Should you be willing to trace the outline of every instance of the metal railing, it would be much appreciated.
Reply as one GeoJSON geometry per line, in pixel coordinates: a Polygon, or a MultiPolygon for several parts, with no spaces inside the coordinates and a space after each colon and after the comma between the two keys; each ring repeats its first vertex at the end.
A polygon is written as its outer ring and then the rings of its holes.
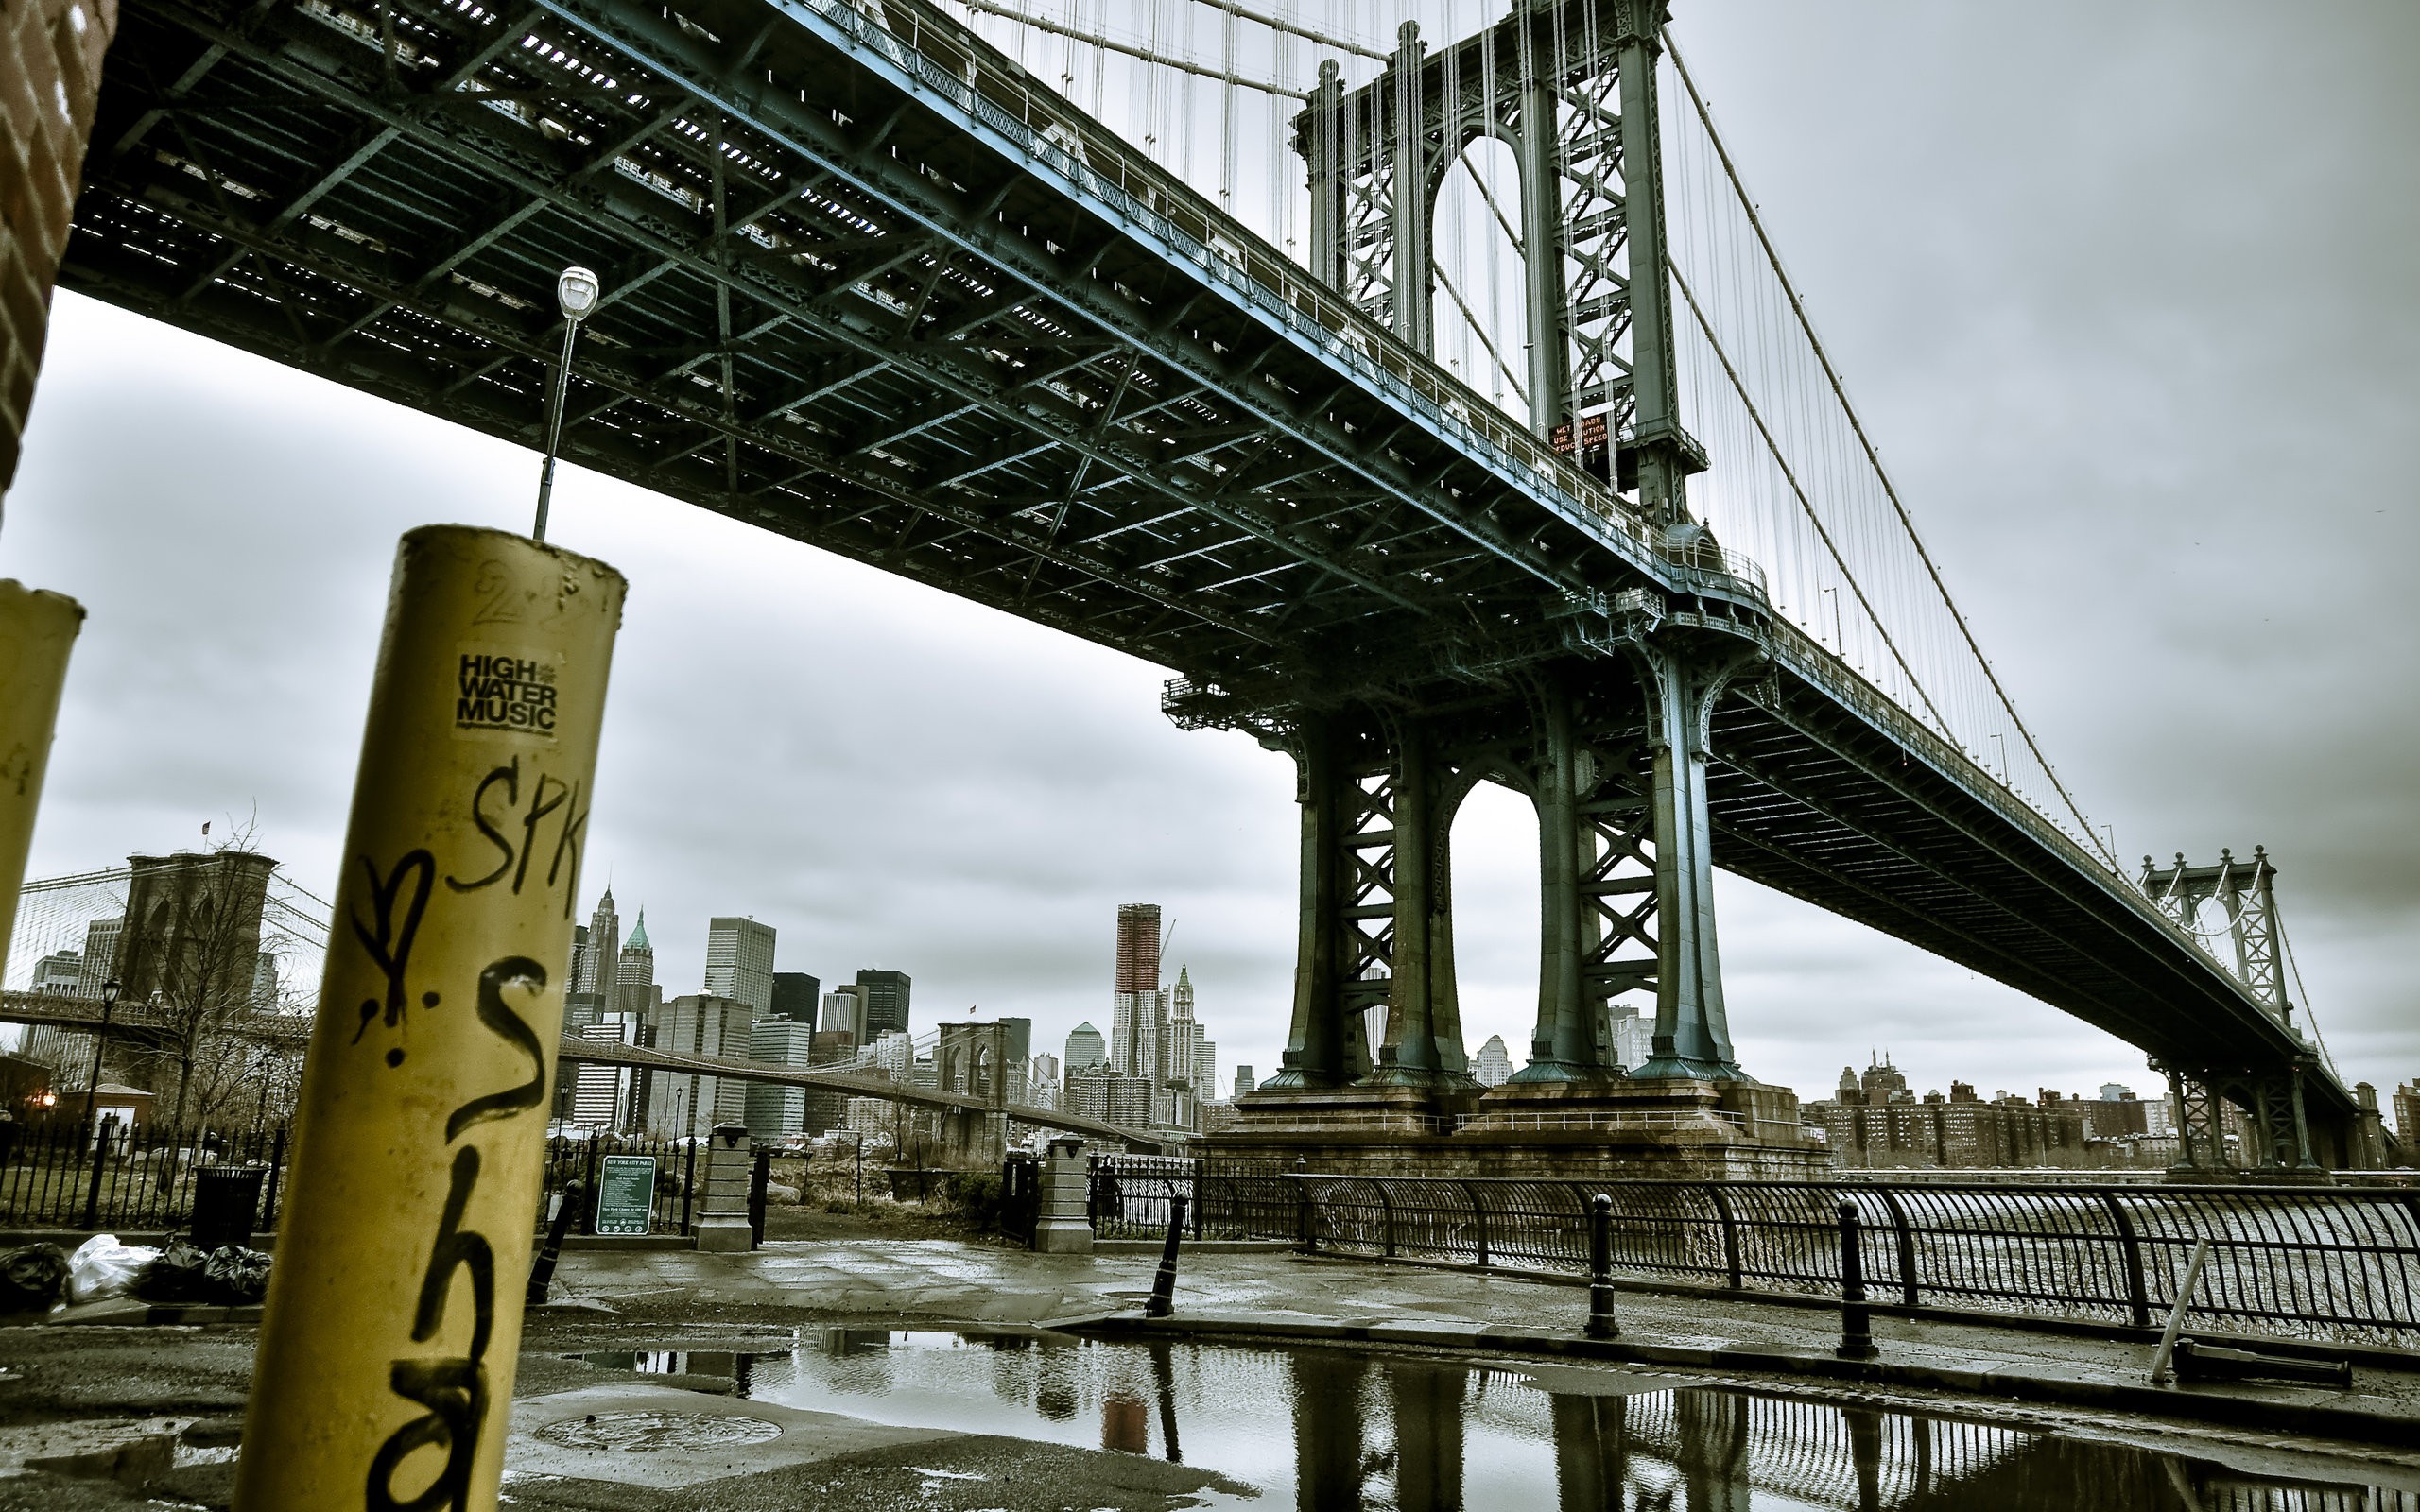
{"type": "Polygon", "coordinates": [[[1837,1301],[1841,1288],[1840,1202],[1853,1199],[1862,1219],[1863,1277],[1876,1306],[1976,1316],[2044,1318],[2149,1329],[2173,1306],[2196,1241],[2208,1239],[2213,1250],[2187,1314],[2199,1328],[2420,1349],[2420,1191],[2030,1183],[1589,1181],[1348,1176],[1288,1170],[1275,1163],[1098,1156],[1092,1163],[1092,1221],[1103,1238],[1150,1238],[1164,1234],[1171,1197],[1189,1198],[1196,1237],[1289,1239],[1310,1252],[1577,1277],[1587,1274],[1588,1198],[1602,1191],[1615,1201],[1614,1263],[1618,1274],[1648,1283],[1837,1301]]]}
{"type": "Polygon", "coordinates": [[[2187,1313],[2202,1326],[2238,1332],[2420,1348],[2420,1197],[2408,1191],[2092,1185],[2042,1186],[1748,1182],[1584,1182],[1296,1175],[1286,1178],[1302,1189],[1300,1236],[1311,1250],[1584,1275],[1589,1196],[1602,1191],[1616,1203],[1615,1267],[1634,1278],[1735,1291],[1837,1297],[1841,1280],[1840,1202],[1853,1199],[1864,1223],[1861,1252],[1868,1289],[1877,1302],[1903,1308],[2061,1318],[2147,1328],[2172,1305],[2196,1240],[2209,1240],[2213,1255],[2187,1313]]]}
{"type": "Polygon", "coordinates": [[[1092,1159],[1088,1188],[1088,1215],[1098,1237],[1118,1239],[1154,1239],[1166,1236],[1172,1198],[1182,1195],[1188,1200],[1188,1228],[1195,1239],[1298,1238],[1300,1231],[1302,1193],[1277,1163],[1266,1161],[1224,1161],[1182,1158],[1098,1156],[1092,1159]]]}
{"type": "Polygon", "coordinates": [[[142,1125],[128,1128],[110,1120],[105,1139],[74,1114],[43,1122],[0,1127],[0,1225],[13,1229],[86,1228],[150,1232],[182,1229],[190,1225],[199,1166],[255,1166],[265,1172],[255,1230],[266,1233],[276,1226],[289,1141],[284,1125],[229,1132],[203,1129],[180,1132],[142,1125]]]}

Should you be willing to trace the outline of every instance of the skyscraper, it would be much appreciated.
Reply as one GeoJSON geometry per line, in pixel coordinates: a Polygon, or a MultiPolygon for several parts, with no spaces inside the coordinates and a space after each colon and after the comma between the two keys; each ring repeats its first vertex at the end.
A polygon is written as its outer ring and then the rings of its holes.
{"type": "Polygon", "coordinates": [[[871,1037],[867,1031],[864,993],[856,985],[841,987],[823,996],[817,1027],[821,1033],[838,1033],[848,1037],[853,1046],[871,1042],[871,1037]]]}
{"type": "Polygon", "coordinates": [[[866,1042],[885,1032],[909,1033],[910,977],[903,971],[878,969],[860,969],[855,984],[863,999],[865,1017],[864,1035],[860,1042],[866,1042]]]}
{"type": "Polygon", "coordinates": [[[1166,1084],[1182,1084],[1189,1091],[1208,1091],[1197,1076],[1194,1061],[1200,1036],[1194,1015],[1194,990],[1189,978],[1189,969],[1181,965],[1165,1040],[1167,1047],[1161,1078],[1166,1084]]]}
{"type": "Polygon", "coordinates": [[[1117,910],[1115,988],[1116,992],[1157,990],[1161,979],[1161,907],[1156,904],[1123,904],[1117,910]]]}
{"type": "Polygon", "coordinates": [[[1508,1049],[1500,1035],[1492,1035],[1478,1052],[1472,1061],[1472,1074],[1484,1087],[1495,1087],[1509,1081],[1513,1072],[1508,1049]]]}
{"type": "Polygon", "coordinates": [[[759,1018],[771,1011],[776,930],[751,918],[717,917],[710,919],[704,984],[705,992],[748,1003],[759,1018]]]}
{"type": "Polygon", "coordinates": [[[820,980],[812,974],[797,972],[775,972],[772,979],[771,1016],[807,1024],[811,1032],[817,1025],[820,992],[820,980]]]}
{"type": "Polygon", "coordinates": [[[617,1012],[649,1014],[661,1004],[661,993],[656,985],[654,954],[646,930],[643,907],[628,939],[621,944],[616,964],[612,996],[607,1000],[617,1012]]]}
{"type": "Polygon", "coordinates": [[[586,957],[588,953],[589,926],[575,924],[573,933],[571,949],[566,970],[562,978],[566,994],[577,994],[582,990],[579,985],[587,971],[586,957]]]}
{"type": "Polygon", "coordinates": [[[66,948],[42,958],[36,964],[29,990],[39,994],[76,995],[80,986],[82,975],[82,957],[80,952],[66,948]]]}
{"type": "Polygon", "coordinates": [[[1027,1102],[1030,1091],[1031,1022],[1029,1018],[1002,1016],[998,1021],[1003,1036],[1003,1063],[1010,1079],[1008,1094],[1011,1101],[1027,1102]]]}
{"type": "Polygon", "coordinates": [[[1027,1069],[1027,1093],[1024,1100],[1031,1106],[1046,1109],[1056,1109],[1062,1094],[1060,1058],[1045,1053],[1033,1056],[1027,1069]]]}
{"type": "Polygon", "coordinates": [[[1110,1068],[1122,1074],[1140,1076],[1155,1087],[1168,1075],[1166,1026],[1168,1002],[1160,988],[1161,953],[1161,908],[1155,904],[1123,904],[1117,910],[1112,1027],[1109,1043],[1110,1068]]]}
{"type": "Polygon", "coordinates": [[[573,990],[596,994],[608,1005],[614,1004],[621,945],[618,917],[610,885],[599,900],[590,923],[586,950],[581,958],[581,974],[574,980],[573,990]]]}
{"type": "Polygon", "coordinates": [[[1064,1048],[1064,1068],[1067,1074],[1106,1065],[1108,1060],[1107,1045],[1103,1036],[1087,1022],[1081,1023],[1066,1037],[1064,1048]]]}
{"type": "MultiPolygon", "coordinates": [[[[651,1078],[647,1125],[649,1133],[662,1137],[702,1137],[721,1124],[745,1124],[748,1109],[747,1080],[705,1074],[658,1070],[651,1078]]],[[[677,998],[660,1008],[655,1047],[683,1054],[744,1058],[751,1054],[752,1011],[747,1004],[711,994],[677,998]]]]}
{"type": "MultiPolygon", "coordinates": [[[[806,1095],[805,1089],[751,1082],[746,1094],[747,1123],[752,1139],[777,1142],[800,1134],[804,1127],[806,1095]]],[[[804,1068],[811,1064],[811,1024],[772,1015],[757,1021],[751,1029],[750,1058],[785,1067],[804,1068]]]]}
{"type": "Polygon", "coordinates": [[[78,990],[81,997],[102,998],[104,982],[118,975],[119,953],[125,923],[123,916],[112,916],[89,922],[81,954],[81,974],[78,990]]]}
{"type": "Polygon", "coordinates": [[[1237,1065],[1235,1074],[1233,1097],[1240,1099],[1254,1091],[1257,1085],[1254,1075],[1254,1067],[1248,1065],[1237,1065]]]}

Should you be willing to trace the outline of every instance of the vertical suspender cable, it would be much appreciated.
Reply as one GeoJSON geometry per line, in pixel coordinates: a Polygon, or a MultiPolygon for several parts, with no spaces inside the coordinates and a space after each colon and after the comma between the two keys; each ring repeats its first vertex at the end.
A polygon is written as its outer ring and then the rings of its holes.
{"type": "Polygon", "coordinates": [[[1942,575],[1915,529],[1912,519],[1891,482],[1875,447],[1846,399],[1844,385],[1828,357],[1762,223],[1712,122],[1710,114],[1668,31],[1663,39],[1674,65],[1772,271],[1893,512],[1922,562],[1930,580],[1998,701],[2043,772],[2082,829],[2083,842],[2118,868],[2118,859],[2104,847],[2017,712],[1947,590],[1942,575]]]}

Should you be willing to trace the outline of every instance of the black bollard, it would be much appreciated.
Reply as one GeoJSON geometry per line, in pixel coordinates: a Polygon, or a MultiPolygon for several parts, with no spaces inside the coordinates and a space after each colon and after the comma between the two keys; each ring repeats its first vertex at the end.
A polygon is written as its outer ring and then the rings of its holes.
{"type": "Polygon", "coordinates": [[[748,1212],[752,1233],[752,1248],[761,1247],[764,1242],[769,1197],[769,1171],[771,1153],[769,1145],[754,1149],[748,1200],[748,1212]]]}
{"type": "Polygon", "coordinates": [[[529,1305],[543,1304],[547,1300],[553,1274],[568,1229],[583,1207],[584,1185],[576,1178],[567,1183],[562,1194],[562,1199],[549,1226],[546,1237],[533,1263],[527,1288],[526,1302],[529,1305]]]}
{"type": "Polygon", "coordinates": [[[1842,1337],[1835,1352],[1838,1357],[1849,1360],[1874,1359],[1878,1351],[1874,1341],[1862,1271],[1860,1219],[1855,1201],[1841,1200],[1838,1208],[1841,1247],[1842,1312],[1842,1337]]]}
{"type": "Polygon", "coordinates": [[[1145,1316],[1152,1318],[1172,1316],[1179,1247],[1184,1230],[1189,1201],[1185,1194],[1172,1196],[1169,1222],[1161,1261],[1151,1295],[1145,1307],[1145,1316]]]}
{"type": "Polygon", "coordinates": [[[1611,1254],[1612,1198],[1602,1192],[1590,1198],[1590,1310],[1584,1332],[1588,1338],[1610,1339],[1620,1335],[1615,1314],[1611,1254]]]}

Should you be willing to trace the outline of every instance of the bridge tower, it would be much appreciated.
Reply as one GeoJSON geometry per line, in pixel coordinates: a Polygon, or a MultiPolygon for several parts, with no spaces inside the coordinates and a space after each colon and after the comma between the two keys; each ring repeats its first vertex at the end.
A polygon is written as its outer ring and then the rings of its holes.
{"type": "Polygon", "coordinates": [[[1716,702],[1765,660],[1766,605],[1727,574],[1723,554],[1688,511],[1685,481],[1707,464],[1679,416],[1655,94],[1665,0],[1520,0],[1501,23],[1432,52],[1409,21],[1382,74],[1351,92],[1326,63],[1293,136],[1310,180],[1312,271],[1420,352],[1433,349],[1434,211],[1447,171],[1483,138],[1507,143],[1518,165],[1530,429],[1621,492],[1702,594],[1676,603],[1645,589],[1571,609],[1558,650],[1521,668],[1515,695],[1473,696],[1472,681],[1337,693],[1307,678],[1294,705],[1265,709],[1247,727],[1297,760],[1302,822],[1301,918],[1292,1031],[1278,1072],[1242,1104],[1250,1125],[1364,1126],[1374,1132],[1510,1137],[1516,1128],[1593,1126],[1646,1107],[1651,1124],[1736,1142],[1743,1113],[1771,1116],[1794,1147],[1797,1120],[1737,1067],[1727,1032],[1714,917],[1707,771],[1716,702]],[[1527,793],[1540,819],[1542,900],[1538,1015],[1527,1066],[1483,1099],[1467,1068],[1454,973],[1449,833],[1460,801],[1482,780],[1527,793]],[[1653,1052],[1644,1066],[1619,1065],[1611,1025],[1625,998],[1653,1004],[1653,1052]],[[1385,1011],[1375,1043],[1364,1026],[1385,1011]]]}
{"type": "MultiPolygon", "coordinates": [[[[2179,1141],[2178,1175],[2221,1174],[2235,1167],[2225,1144],[2225,1107],[2231,1103],[2245,1113],[2250,1140],[2242,1154],[2247,1164],[2264,1171],[2317,1171],[2322,1165],[2304,1099],[2304,1082],[2319,1064],[2314,1049],[2283,1068],[2198,1064],[2177,1056],[2153,1062],[2169,1079],[2171,1111],[2179,1141]]],[[[2138,885],[2161,910],[2198,938],[2216,932],[2203,928],[2206,909],[2214,905],[2224,919],[2225,942],[2215,953],[2296,1040],[2309,1042],[2293,1022],[2293,1005],[2287,986],[2284,935],[2274,895],[2275,869],[2261,846],[2246,863],[2222,849],[2218,865],[2190,866],[2180,851],[2165,868],[2146,855],[2138,885]]],[[[2336,1152],[2346,1164],[2350,1152],[2336,1152]]]]}

